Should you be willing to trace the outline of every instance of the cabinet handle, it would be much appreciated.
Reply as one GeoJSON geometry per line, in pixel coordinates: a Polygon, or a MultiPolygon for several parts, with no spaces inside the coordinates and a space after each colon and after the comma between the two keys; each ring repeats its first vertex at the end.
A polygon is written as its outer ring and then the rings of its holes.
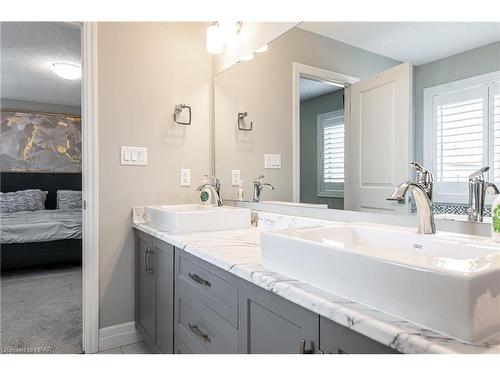
{"type": "Polygon", "coordinates": [[[313,354],[313,349],[306,349],[306,341],[305,339],[301,339],[300,342],[299,353],[302,354],[313,354]]]}
{"type": "Polygon", "coordinates": [[[150,247],[149,243],[147,243],[145,252],[144,257],[145,272],[148,274],[148,263],[149,251],[150,247]]]}
{"type": "Polygon", "coordinates": [[[147,271],[149,275],[153,273],[154,269],[151,264],[151,257],[154,253],[153,249],[150,247],[148,255],[147,266],[147,271]]]}
{"type": "Polygon", "coordinates": [[[208,335],[200,330],[197,324],[189,323],[188,324],[188,325],[191,331],[202,340],[205,342],[210,342],[210,339],[208,335]]]}
{"type": "Polygon", "coordinates": [[[208,281],[202,278],[198,275],[196,274],[188,273],[189,277],[196,282],[201,285],[210,287],[211,285],[212,284],[208,281]]]}

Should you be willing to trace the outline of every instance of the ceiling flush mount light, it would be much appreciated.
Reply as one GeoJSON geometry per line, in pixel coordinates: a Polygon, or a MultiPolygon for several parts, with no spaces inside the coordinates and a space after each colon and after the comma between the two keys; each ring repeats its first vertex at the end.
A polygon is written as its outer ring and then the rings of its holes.
{"type": "Polygon", "coordinates": [[[71,80],[75,80],[81,78],[81,68],[79,65],[68,63],[56,62],[58,63],[52,63],[49,67],[52,72],[58,76],[64,79],[71,80]]]}
{"type": "Polygon", "coordinates": [[[267,51],[268,50],[268,46],[266,43],[265,45],[255,50],[256,53],[262,53],[267,51]]]}
{"type": "Polygon", "coordinates": [[[223,52],[224,46],[222,36],[222,32],[218,22],[214,22],[207,28],[206,35],[206,48],[209,53],[214,54],[219,54],[223,52]]]}

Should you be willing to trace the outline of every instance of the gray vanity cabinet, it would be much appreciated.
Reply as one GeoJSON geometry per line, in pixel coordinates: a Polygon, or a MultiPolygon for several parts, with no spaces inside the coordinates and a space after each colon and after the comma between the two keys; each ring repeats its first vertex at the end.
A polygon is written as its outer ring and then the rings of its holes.
{"type": "Polygon", "coordinates": [[[141,232],[137,231],[136,236],[136,326],[143,336],[145,342],[153,352],[162,353],[173,353],[173,322],[174,302],[173,297],[174,289],[174,250],[173,246],[141,232]]]}
{"type": "Polygon", "coordinates": [[[135,315],[136,327],[142,335],[147,345],[151,348],[153,333],[154,308],[153,299],[153,279],[148,268],[148,264],[150,260],[152,244],[152,237],[140,231],[136,231],[136,261],[135,278],[136,282],[135,305],[135,315]]]}
{"type": "Polygon", "coordinates": [[[197,257],[140,231],[136,231],[136,326],[153,352],[182,354],[186,353],[227,354],[231,353],[300,354],[324,353],[329,354],[392,354],[397,352],[348,328],[322,317],[317,314],[236,276],[197,257]]]}
{"type": "Polygon", "coordinates": [[[240,317],[239,338],[239,352],[251,354],[257,353],[270,354],[311,354],[317,352],[319,341],[319,316],[316,314],[261,288],[242,280],[239,284],[239,313],[240,317]]]}
{"type": "Polygon", "coordinates": [[[348,328],[320,316],[320,352],[327,354],[396,354],[399,353],[389,347],[368,338],[348,328]]]}

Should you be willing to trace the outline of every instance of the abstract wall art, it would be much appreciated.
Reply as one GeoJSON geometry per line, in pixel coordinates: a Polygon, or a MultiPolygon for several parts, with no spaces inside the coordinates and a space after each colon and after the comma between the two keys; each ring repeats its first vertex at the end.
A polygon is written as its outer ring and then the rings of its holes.
{"type": "Polygon", "coordinates": [[[0,132],[0,168],[2,172],[66,172],[81,173],[81,148],[82,144],[81,133],[81,121],[80,117],[69,115],[7,110],[0,110],[1,127],[0,132]]]}

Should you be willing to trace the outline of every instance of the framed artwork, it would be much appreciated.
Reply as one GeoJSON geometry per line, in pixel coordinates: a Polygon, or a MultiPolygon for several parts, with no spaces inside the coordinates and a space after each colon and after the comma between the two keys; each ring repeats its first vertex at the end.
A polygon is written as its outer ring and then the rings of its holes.
{"type": "Polygon", "coordinates": [[[82,144],[81,133],[81,117],[70,115],[8,110],[0,110],[1,127],[0,132],[0,171],[5,172],[60,172],[81,173],[81,148],[82,144]]]}

